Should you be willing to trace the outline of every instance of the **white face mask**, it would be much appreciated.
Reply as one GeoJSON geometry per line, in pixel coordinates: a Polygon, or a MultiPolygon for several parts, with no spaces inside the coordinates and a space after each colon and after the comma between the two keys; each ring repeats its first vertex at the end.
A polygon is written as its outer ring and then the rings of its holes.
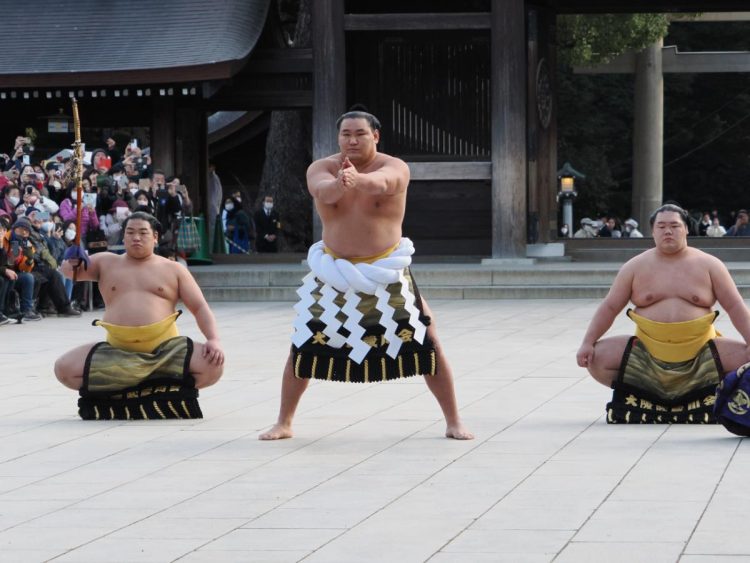
{"type": "Polygon", "coordinates": [[[20,201],[20,198],[16,196],[9,196],[9,201],[13,207],[17,206],[20,201]]]}
{"type": "Polygon", "coordinates": [[[71,194],[71,200],[73,201],[77,201],[77,197],[78,197],[77,191],[72,191],[71,194]]]}
{"type": "Polygon", "coordinates": [[[263,206],[266,211],[270,211],[273,209],[274,205],[273,203],[265,202],[264,202],[263,206]]]}
{"type": "Polygon", "coordinates": [[[135,195],[139,190],[139,188],[131,188],[130,191],[132,195],[135,195]]]}
{"type": "Polygon", "coordinates": [[[563,235],[567,235],[568,231],[569,230],[565,227],[563,227],[562,229],[561,227],[561,232],[563,235]]]}
{"type": "Polygon", "coordinates": [[[226,211],[232,211],[234,208],[234,204],[230,203],[226,203],[224,207],[226,211]]]}
{"type": "Polygon", "coordinates": [[[44,232],[48,234],[51,232],[54,227],[54,222],[50,221],[46,221],[42,223],[41,227],[44,232]]]}
{"type": "Polygon", "coordinates": [[[67,241],[73,241],[76,235],[76,231],[73,229],[68,228],[65,232],[64,236],[67,241]]]}

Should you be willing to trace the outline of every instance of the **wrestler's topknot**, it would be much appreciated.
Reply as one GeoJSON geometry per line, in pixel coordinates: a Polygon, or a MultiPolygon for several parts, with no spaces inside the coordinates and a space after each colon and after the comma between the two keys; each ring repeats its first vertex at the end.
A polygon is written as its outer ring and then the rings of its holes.
{"type": "Polygon", "coordinates": [[[351,107],[349,111],[343,114],[337,119],[336,124],[337,130],[340,131],[341,122],[346,119],[365,119],[368,123],[373,131],[378,131],[381,129],[381,125],[377,117],[366,111],[366,107],[360,104],[356,104],[351,107]]]}
{"type": "Polygon", "coordinates": [[[689,217],[687,211],[682,208],[678,205],[670,203],[668,203],[661,206],[654,211],[649,220],[651,227],[653,227],[655,223],[657,215],[662,212],[677,212],[685,225],[685,226],[689,228],[689,217]]]}
{"type": "Polygon", "coordinates": [[[128,216],[123,222],[122,227],[123,232],[127,228],[127,224],[128,224],[130,220],[143,220],[149,223],[153,231],[158,234],[162,234],[162,227],[160,222],[152,215],[148,213],[141,211],[137,211],[128,216]]]}

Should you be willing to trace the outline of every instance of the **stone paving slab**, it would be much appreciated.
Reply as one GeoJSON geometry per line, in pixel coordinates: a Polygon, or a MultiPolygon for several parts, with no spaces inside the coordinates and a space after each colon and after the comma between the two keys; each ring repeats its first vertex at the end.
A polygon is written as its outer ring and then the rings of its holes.
{"type": "MultiPolygon", "coordinates": [[[[387,384],[350,385],[314,382],[303,398],[297,418],[295,439],[268,443],[256,438],[277,416],[281,370],[288,347],[293,313],[288,303],[214,303],[227,355],[226,373],[219,384],[200,393],[205,419],[196,421],[84,422],[76,418],[75,395],[56,383],[51,371],[55,358],[69,348],[103,336],[90,322],[96,315],[1,327],[0,424],[0,562],[64,561],[69,562],[213,561],[274,562],[449,562],[750,561],[750,546],[741,530],[750,497],[750,445],[717,426],[607,426],[602,415],[610,393],[575,366],[575,352],[597,300],[448,300],[432,302],[444,347],[453,365],[462,415],[478,436],[473,442],[443,440],[444,425],[437,406],[420,377],[387,384]]],[[[177,321],[183,334],[199,337],[193,318],[186,314],[177,321]]],[[[737,335],[724,314],[716,324],[725,335],[737,335]]],[[[630,333],[632,325],[623,315],[611,332],[630,333]]]]}

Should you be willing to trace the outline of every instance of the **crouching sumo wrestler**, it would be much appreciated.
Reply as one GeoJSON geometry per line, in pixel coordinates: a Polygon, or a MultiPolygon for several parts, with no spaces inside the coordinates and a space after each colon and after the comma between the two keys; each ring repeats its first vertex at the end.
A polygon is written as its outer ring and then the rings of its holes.
{"type": "Polygon", "coordinates": [[[728,372],[732,372],[750,361],[750,314],[726,267],[720,260],[687,245],[688,215],[681,207],[667,203],[657,209],[651,217],[655,246],[627,262],[618,273],[607,296],[597,310],[577,354],[578,365],[587,369],[597,381],[614,389],[613,399],[607,406],[607,423],[716,423],[713,412],[717,386],[728,372]],[[626,312],[636,325],[635,336],[616,336],[601,338],[627,303],[632,302],[636,309],[626,312]],[[718,312],[712,310],[718,300],[744,341],[722,337],[712,325],[718,312]]]}
{"type": "Polygon", "coordinates": [[[222,375],[224,359],[214,316],[194,279],[184,266],[154,254],[154,248],[158,240],[159,221],[147,213],[135,212],[123,223],[125,254],[99,253],[89,258],[77,245],[67,249],[62,272],[71,279],[76,269],[78,281],[97,281],[106,306],[103,321],[93,321],[106,330],[106,341],[77,347],[60,357],[55,364],[55,375],[62,384],[80,392],[79,415],[84,419],[133,419],[202,418],[198,400],[198,389],[214,384],[222,375]],[[189,337],[179,336],[175,322],[180,313],[175,306],[180,299],[190,311],[206,339],[205,344],[195,343],[189,337]]]}

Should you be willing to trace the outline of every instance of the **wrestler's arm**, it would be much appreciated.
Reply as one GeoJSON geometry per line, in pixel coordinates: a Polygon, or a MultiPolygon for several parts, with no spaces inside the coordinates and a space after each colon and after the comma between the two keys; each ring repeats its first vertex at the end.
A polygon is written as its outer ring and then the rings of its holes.
{"type": "Polygon", "coordinates": [[[636,266],[633,259],[625,264],[618,273],[607,295],[597,309],[592,319],[576,356],[579,367],[588,367],[594,359],[594,345],[609,329],[618,315],[630,300],[635,270],[636,266]]]}
{"type": "Polygon", "coordinates": [[[405,191],[409,183],[410,173],[408,166],[405,162],[397,158],[391,158],[388,159],[384,165],[377,170],[367,173],[357,173],[356,189],[372,195],[395,195],[405,191]]]}
{"type": "Polygon", "coordinates": [[[336,174],[332,173],[332,162],[329,157],[315,161],[308,167],[307,174],[307,181],[308,189],[312,197],[325,204],[332,204],[337,202],[344,194],[347,190],[347,188],[336,174]]]}
{"type": "Polygon", "coordinates": [[[177,262],[172,266],[177,269],[178,281],[178,296],[194,316],[200,330],[206,338],[206,342],[203,348],[203,356],[208,358],[209,362],[221,365],[224,361],[224,354],[220,342],[215,318],[197,283],[188,270],[177,262]]]}
{"type": "Polygon", "coordinates": [[[711,261],[709,272],[713,287],[713,292],[722,308],[726,311],[732,323],[743,338],[746,344],[750,345],[750,314],[729,272],[724,264],[718,259],[714,257],[706,258],[711,261]]]}
{"type": "MultiPolygon", "coordinates": [[[[89,256],[90,263],[86,269],[82,266],[78,267],[76,281],[99,281],[99,273],[102,267],[102,263],[106,263],[108,259],[116,258],[116,255],[108,252],[102,252],[89,256]]],[[[73,279],[74,268],[70,260],[63,260],[61,267],[61,273],[67,278],[73,279]]]]}

